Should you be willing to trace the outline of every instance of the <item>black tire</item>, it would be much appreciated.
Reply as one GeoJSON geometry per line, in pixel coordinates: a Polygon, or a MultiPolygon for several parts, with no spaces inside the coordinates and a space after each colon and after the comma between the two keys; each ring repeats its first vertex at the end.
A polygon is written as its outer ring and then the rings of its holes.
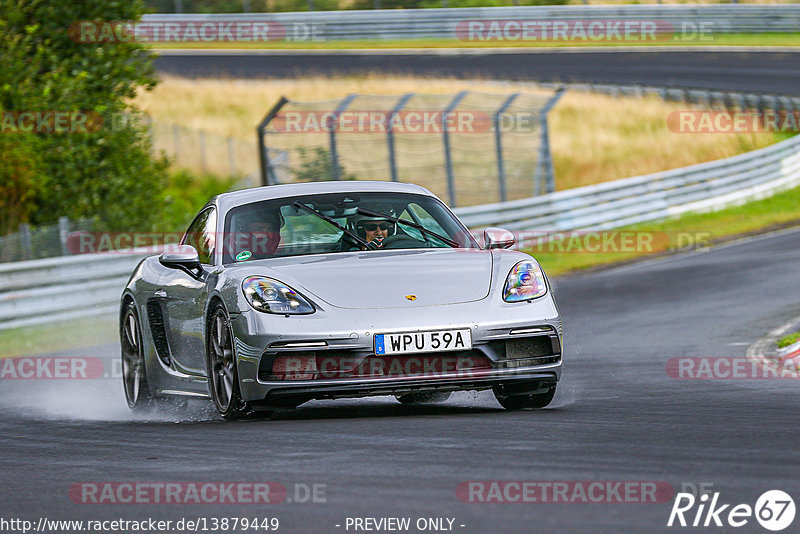
{"type": "Polygon", "coordinates": [[[506,396],[501,393],[498,388],[494,388],[494,393],[497,400],[506,410],[539,409],[544,408],[550,404],[555,395],[557,386],[554,383],[545,393],[512,395],[506,396]]]}
{"type": "Polygon", "coordinates": [[[249,405],[242,400],[236,361],[228,315],[223,306],[219,303],[212,311],[209,317],[206,350],[209,374],[208,383],[210,394],[216,408],[225,420],[237,420],[251,415],[253,411],[249,405]]]}
{"type": "Polygon", "coordinates": [[[141,411],[146,408],[154,406],[154,398],[147,381],[142,331],[134,302],[129,302],[122,315],[122,320],[120,324],[120,337],[123,387],[127,403],[130,409],[134,411],[141,411]]]}
{"type": "Polygon", "coordinates": [[[397,395],[396,398],[399,402],[406,405],[427,404],[432,404],[444,402],[450,398],[451,394],[450,392],[421,392],[419,393],[413,393],[402,395],[397,395]]]}

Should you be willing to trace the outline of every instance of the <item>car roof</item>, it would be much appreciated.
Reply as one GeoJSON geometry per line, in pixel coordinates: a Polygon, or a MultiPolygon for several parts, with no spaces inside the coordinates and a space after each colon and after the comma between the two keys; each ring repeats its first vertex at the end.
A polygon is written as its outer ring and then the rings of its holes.
{"type": "Polygon", "coordinates": [[[225,212],[237,206],[265,200],[314,194],[341,193],[351,192],[355,193],[374,192],[399,193],[413,193],[434,196],[430,191],[419,185],[407,183],[380,181],[359,181],[332,181],[274,185],[258,187],[220,194],[210,201],[209,204],[216,204],[221,212],[225,212]]]}

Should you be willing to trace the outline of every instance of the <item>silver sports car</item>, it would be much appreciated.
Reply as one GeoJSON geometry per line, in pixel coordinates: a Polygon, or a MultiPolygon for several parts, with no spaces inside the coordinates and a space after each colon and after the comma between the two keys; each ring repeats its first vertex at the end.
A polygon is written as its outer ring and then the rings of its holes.
{"type": "Polygon", "coordinates": [[[515,242],[513,233],[492,227],[483,231],[481,245],[437,196],[417,185],[383,182],[348,181],[280,185],[226,193],[213,198],[196,216],[179,244],[139,263],[121,296],[120,329],[124,389],[128,405],[135,410],[164,400],[189,396],[210,398],[224,419],[234,419],[278,408],[293,408],[308,400],[390,395],[407,404],[443,401],[454,391],[492,389],[499,403],[507,409],[542,408],[552,401],[561,372],[562,325],[548,279],[534,257],[509,249],[515,242]]]}

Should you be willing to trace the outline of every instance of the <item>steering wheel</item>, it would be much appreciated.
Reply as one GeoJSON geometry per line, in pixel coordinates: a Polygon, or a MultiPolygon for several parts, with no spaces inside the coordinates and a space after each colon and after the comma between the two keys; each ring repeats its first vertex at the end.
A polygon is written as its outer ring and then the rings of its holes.
{"type": "Polygon", "coordinates": [[[414,238],[407,235],[393,235],[385,238],[382,242],[381,249],[396,249],[419,248],[425,248],[426,244],[414,238]]]}

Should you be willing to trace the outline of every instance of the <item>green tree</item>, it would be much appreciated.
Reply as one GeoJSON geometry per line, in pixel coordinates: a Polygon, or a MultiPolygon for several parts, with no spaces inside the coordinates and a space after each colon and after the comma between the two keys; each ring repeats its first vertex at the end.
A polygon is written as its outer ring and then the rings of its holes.
{"type": "MultiPolygon", "coordinates": [[[[0,85],[0,110],[13,113],[28,112],[79,112],[102,118],[102,125],[96,131],[38,132],[29,135],[16,134],[14,152],[21,162],[35,153],[36,165],[25,164],[5,166],[0,171],[0,187],[11,186],[24,189],[20,196],[30,203],[18,222],[26,219],[35,224],[52,223],[60,216],[75,218],[96,218],[99,228],[110,230],[149,229],[159,218],[166,162],[152,157],[150,140],[146,125],[124,118],[137,116],[131,102],[138,90],[152,89],[156,82],[150,52],[136,42],[81,42],[70,28],[82,21],[137,21],[145,8],[139,0],[96,2],[65,2],[61,0],[0,0],[0,71],[3,75],[0,85]]],[[[13,149],[0,143],[1,156],[13,149]]]]}
{"type": "MultiPolygon", "coordinates": [[[[308,182],[334,180],[333,160],[330,153],[327,149],[318,146],[310,149],[305,147],[299,147],[297,150],[300,161],[299,165],[288,169],[297,182],[308,182]]],[[[354,174],[347,172],[340,162],[338,166],[339,174],[339,180],[355,180],[358,178],[354,174]]]]}
{"type": "Polygon", "coordinates": [[[32,204],[38,191],[37,179],[41,174],[41,168],[37,146],[37,139],[33,135],[20,134],[16,136],[0,134],[0,235],[4,235],[15,230],[19,224],[30,220],[32,204]]]}

